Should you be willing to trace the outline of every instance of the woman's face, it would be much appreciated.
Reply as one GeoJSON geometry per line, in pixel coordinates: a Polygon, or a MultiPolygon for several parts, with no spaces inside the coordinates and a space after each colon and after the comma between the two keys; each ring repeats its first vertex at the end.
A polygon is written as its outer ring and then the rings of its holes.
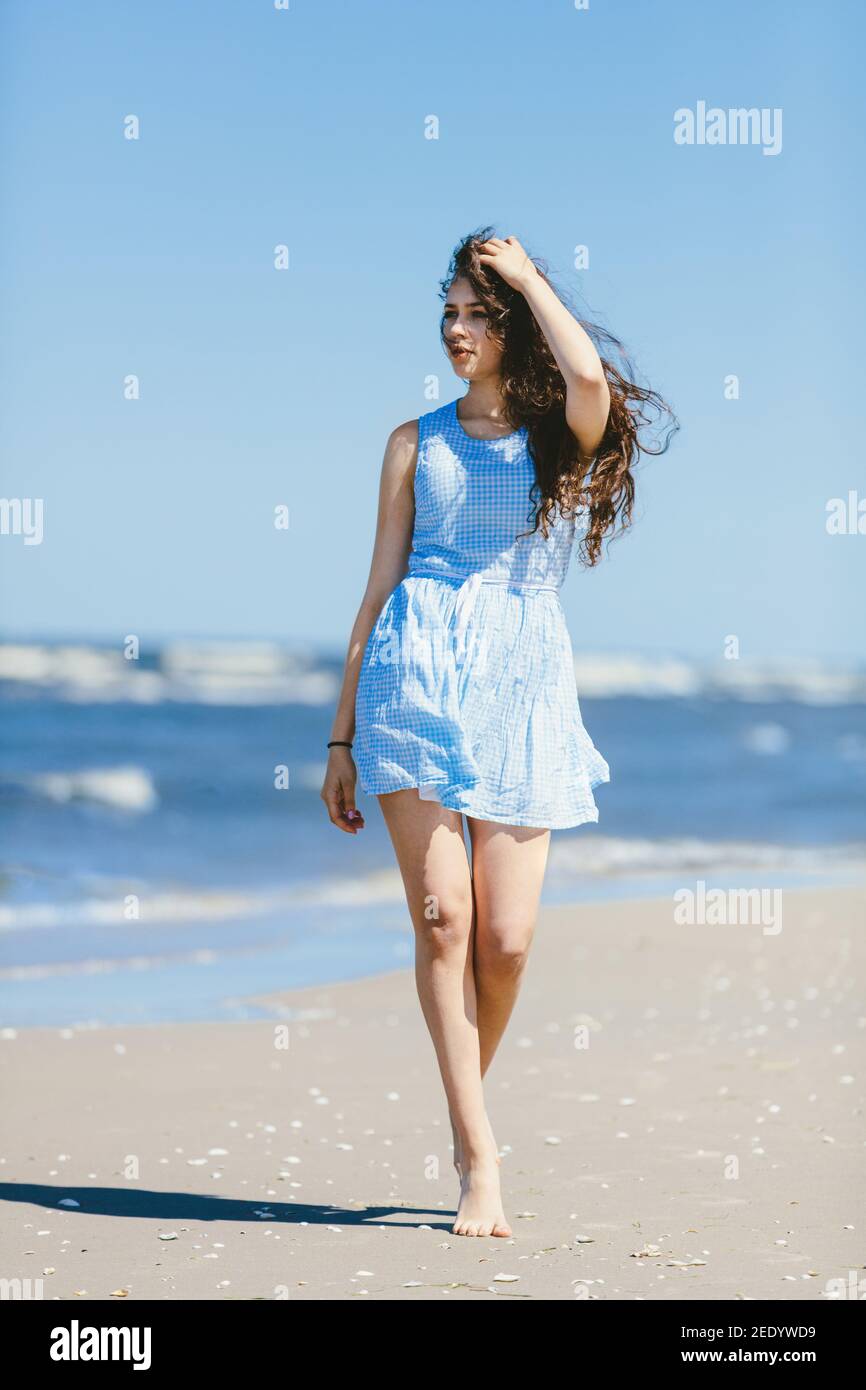
{"type": "Polygon", "coordinates": [[[502,352],[500,346],[487,336],[488,316],[482,304],[477,301],[471,284],[463,278],[455,278],[448,291],[442,316],[442,335],[453,368],[457,376],[469,380],[483,376],[498,373],[502,352]]]}

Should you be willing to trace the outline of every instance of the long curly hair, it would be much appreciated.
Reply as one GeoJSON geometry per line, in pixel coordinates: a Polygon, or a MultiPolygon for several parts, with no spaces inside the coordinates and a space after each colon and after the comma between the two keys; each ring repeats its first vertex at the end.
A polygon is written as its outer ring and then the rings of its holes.
{"type": "MultiPolygon", "coordinates": [[[[512,288],[489,266],[478,259],[480,244],[497,234],[491,226],[465,236],[453,252],[446,277],[439,282],[443,301],[455,278],[466,278],[488,315],[487,334],[502,347],[501,379],[505,418],[514,430],[526,427],[536,478],[532,491],[535,513],[531,534],[540,529],[547,538],[552,514],[580,517],[584,527],[579,549],[580,562],[591,568],[600,560],[603,540],[625,531],[632,522],[635,488],[633,469],[641,453],[663,454],[680,423],[659,394],[634,382],[634,369],[619,340],[598,325],[579,318],[561,291],[555,291],[589,336],[598,352],[610,391],[610,411],[604,435],[592,461],[586,461],[565,419],[566,384],[546,339],[522,293],[512,288]],[[649,447],[639,436],[650,425],[659,430],[658,447],[649,447]]],[[[540,275],[553,288],[546,261],[531,257],[540,275]]],[[[440,323],[440,337],[445,348],[444,313],[440,323]]]]}

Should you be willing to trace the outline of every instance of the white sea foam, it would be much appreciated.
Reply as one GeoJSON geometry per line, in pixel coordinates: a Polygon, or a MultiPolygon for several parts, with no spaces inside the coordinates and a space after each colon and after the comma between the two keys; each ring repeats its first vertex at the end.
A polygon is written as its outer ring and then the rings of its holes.
{"type": "Polygon", "coordinates": [[[603,656],[580,653],[575,660],[575,671],[580,697],[688,697],[725,698],[758,703],[788,700],[808,704],[866,704],[866,672],[801,661],[793,665],[735,660],[703,664],[672,658],[651,659],[628,654],[603,656]]]}
{"type": "Polygon", "coordinates": [[[311,906],[362,906],[404,901],[400,872],[395,868],[341,881],[330,878],[262,892],[225,889],[214,890],[196,889],[170,891],[152,890],[138,884],[128,886],[118,883],[115,894],[62,903],[0,904],[0,930],[70,926],[114,925],[138,929],[178,922],[187,923],[238,920],[311,906]],[[126,896],[133,892],[138,900],[138,917],[129,919],[126,896]]]}
{"type": "Polygon", "coordinates": [[[7,785],[19,785],[58,804],[81,800],[104,804],[130,812],[148,812],[158,804],[158,796],[150,774],[135,765],[72,771],[37,773],[19,777],[4,777],[1,781],[7,785]]]}
{"type": "Polygon", "coordinates": [[[761,755],[778,755],[787,751],[791,742],[790,732],[782,725],[772,722],[766,722],[753,725],[744,731],[743,738],[744,745],[752,752],[761,755]]]}
{"type": "Polygon", "coordinates": [[[251,917],[273,909],[278,904],[267,896],[227,891],[210,892],[199,890],[149,893],[138,888],[120,889],[115,897],[91,898],[61,903],[40,903],[0,906],[0,929],[11,930],[34,928],[113,925],[138,929],[149,925],[158,926],[171,922],[212,922],[228,919],[251,917]],[[134,892],[137,898],[140,917],[129,920],[126,896],[134,892]]]}
{"type": "MultiPolygon", "coordinates": [[[[118,884],[116,894],[64,903],[0,905],[0,930],[114,925],[139,931],[172,923],[192,924],[244,919],[312,907],[366,908],[379,905],[403,905],[405,896],[399,869],[388,867],[365,875],[338,880],[331,877],[262,892],[226,889],[148,890],[146,886],[118,884]],[[127,917],[126,895],[133,892],[138,896],[140,916],[132,921],[127,917]]],[[[774,872],[801,875],[866,874],[866,846],[806,847],[744,842],[718,843],[697,838],[635,839],[576,835],[555,837],[550,850],[550,881],[555,888],[577,887],[581,881],[669,878],[673,875],[735,872],[774,872]]]]}
{"type": "MultiPolygon", "coordinates": [[[[337,698],[341,673],[337,660],[328,662],[312,653],[265,642],[173,642],[163,647],[152,669],[124,657],[122,650],[89,645],[0,644],[0,680],[13,688],[29,687],[71,702],[118,702],[155,703],[169,701],[216,705],[306,704],[314,706],[331,705],[337,698]]],[[[577,652],[574,669],[581,698],[715,698],[760,703],[788,700],[817,705],[866,704],[866,672],[814,662],[763,663],[744,660],[701,663],[675,656],[577,652]]]]}
{"type": "Polygon", "coordinates": [[[549,860],[551,873],[561,877],[584,878],[669,876],[681,872],[720,872],[730,870],[759,870],[808,874],[838,871],[866,871],[866,846],[856,844],[839,846],[788,846],[769,843],[708,841],[700,838],[674,837],[667,839],[627,839],[614,837],[573,835],[552,840],[549,860]]]}
{"type": "Polygon", "coordinates": [[[288,649],[265,643],[179,643],[166,646],[159,654],[157,669],[142,667],[137,660],[126,659],[121,650],[86,646],[64,646],[0,645],[0,683],[7,682],[14,688],[30,687],[71,703],[189,703],[221,706],[283,704],[327,705],[336,699],[339,687],[337,672],[288,649]]]}

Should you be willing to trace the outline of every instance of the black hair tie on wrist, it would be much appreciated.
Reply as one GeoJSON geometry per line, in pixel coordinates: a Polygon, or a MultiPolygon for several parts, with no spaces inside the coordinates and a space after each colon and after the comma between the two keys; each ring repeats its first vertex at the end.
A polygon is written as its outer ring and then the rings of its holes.
{"type": "Polygon", "coordinates": [[[328,742],[327,747],[329,748],[333,746],[345,746],[349,748],[353,746],[351,742],[344,741],[340,740],[333,740],[328,742]]]}

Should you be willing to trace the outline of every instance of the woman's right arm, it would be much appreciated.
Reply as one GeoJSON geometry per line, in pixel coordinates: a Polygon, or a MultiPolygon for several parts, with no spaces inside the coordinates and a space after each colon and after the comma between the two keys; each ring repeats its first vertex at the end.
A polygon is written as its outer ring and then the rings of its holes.
{"type": "MultiPolygon", "coordinates": [[[[389,435],[380,476],[377,525],[372,559],[366,587],[351,633],[340,694],[330,738],[352,742],[355,730],[355,700],[361,664],[369,635],[388,597],[407,572],[414,524],[414,473],[417,456],[418,422],[414,420],[400,425],[389,435]]],[[[353,834],[365,824],[355,805],[356,768],[349,747],[337,746],[328,750],[327,770],[320,795],[326,805],[330,820],[342,830],[353,834]]]]}

